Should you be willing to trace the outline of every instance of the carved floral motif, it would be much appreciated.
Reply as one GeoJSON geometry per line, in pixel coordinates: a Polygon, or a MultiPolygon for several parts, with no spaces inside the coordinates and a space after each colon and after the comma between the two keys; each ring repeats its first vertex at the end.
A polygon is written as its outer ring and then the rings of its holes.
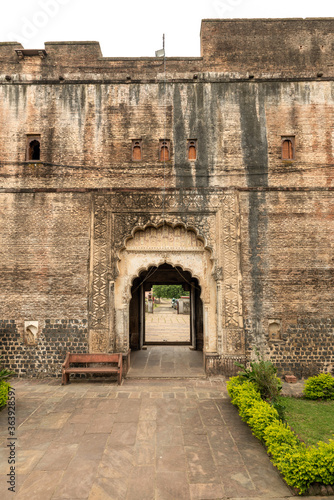
{"type": "Polygon", "coordinates": [[[95,329],[106,328],[107,324],[107,294],[108,284],[107,277],[108,273],[107,264],[107,209],[104,197],[101,196],[96,198],[94,209],[94,227],[93,250],[93,269],[92,292],[92,307],[90,313],[90,326],[95,329]]]}
{"type": "Polygon", "coordinates": [[[238,252],[238,238],[237,201],[235,195],[229,195],[224,198],[223,205],[223,233],[222,237],[223,241],[223,268],[224,276],[225,324],[226,327],[239,327],[239,276],[238,261],[239,257],[238,252]]]}

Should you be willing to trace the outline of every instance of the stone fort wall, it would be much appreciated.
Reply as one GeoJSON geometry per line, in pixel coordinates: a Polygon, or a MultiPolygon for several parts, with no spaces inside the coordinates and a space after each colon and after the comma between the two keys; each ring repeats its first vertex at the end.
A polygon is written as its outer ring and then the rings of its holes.
{"type": "MultiPolygon", "coordinates": [[[[67,350],[88,351],[92,327],[90,314],[95,300],[101,300],[103,309],[110,297],[104,274],[116,278],[118,253],[122,240],[136,227],[165,219],[193,227],[207,238],[213,257],[217,287],[239,286],[244,350],[231,349],[231,356],[248,356],[254,344],[265,351],[282,372],[305,376],[320,370],[333,371],[333,212],[333,109],[334,91],[330,49],[333,39],[333,20],[204,20],[201,33],[202,51],[199,58],[166,58],[166,75],[158,58],[119,59],[102,57],[98,43],[45,43],[45,54],[30,53],[15,43],[0,44],[0,168],[1,285],[0,326],[3,360],[22,374],[58,373],[67,350]],[[95,230],[96,197],[104,197],[108,224],[95,230]],[[40,161],[27,160],[27,135],[40,137],[40,161]],[[100,289],[94,291],[94,248],[99,248],[99,262],[105,259],[100,289]],[[38,321],[38,340],[30,344],[24,333],[26,321],[38,321]],[[223,252],[228,238],[232,238],[233,269],[238,276],[229,282],[229,261],[223,252]],[[159,161],[159,140],[170,140],[170,158],[165,162],[159,161]],[[293,140],[294,154],[290,160],[282,159],[282,141],[286,138],[293,140]],[[141,139],[142,161],[133,161],[132,140],[141,139]],[[197,140],[196,160],[189,160],[187,146],[190,139],[197,140]],[[227,224],[229,199],[234,199],[236,223],[227,224]],[[278,37],[284,44],[283,49],[276,53],[278,37]],[[100,247],[94,243],[101,238],[109,243],[100,247]]],[[[224,371],[226,353],[217,347],[215,369],[224,371]]],[[[221,323],[226,326],[223,297],[221,323]]]]}

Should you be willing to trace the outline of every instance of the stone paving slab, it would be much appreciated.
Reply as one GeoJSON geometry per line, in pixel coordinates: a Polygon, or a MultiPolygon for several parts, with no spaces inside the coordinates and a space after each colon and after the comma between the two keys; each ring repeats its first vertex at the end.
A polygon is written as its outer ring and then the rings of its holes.
{"type": "Polygon", "coordinates": [[[171,378],[201,377],[205,378],[203,362],[203,353],[200,351],[195,351],[186,346],[173,346],[166,345],[162,346],[148,346],[143,350],[131,352],[131,367],[126,378],[162,378],[166,377],[171,378]]]}
{"type": "MultiPolygon", "coordinates": [[[[122,386],[117,386],[115,382],[75,381],[66,386],[60,386],[60,380],[17,380],[13,382],[16,394],[18,424],[16,431],[16,494],[7,491],[8,453],[6,432],[1,434],[0,464],[0,483],[1,499],[40,500],[80,499],[97,500],[159,500],[176,499],[283,500],[295,498],[267,457],[265,450],[238,416],[237,411],[230,403],[224,378],[219,377],[210,379],[125,380],[122,386]]],[[[0,429],[7,430],[7,408],[0,412],[0,429]]]]}

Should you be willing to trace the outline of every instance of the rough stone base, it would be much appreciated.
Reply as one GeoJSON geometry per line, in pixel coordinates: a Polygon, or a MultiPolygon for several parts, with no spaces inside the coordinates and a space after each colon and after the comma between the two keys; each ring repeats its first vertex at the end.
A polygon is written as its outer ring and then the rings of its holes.
{"type": "Polygon", "coordinates": [[[3,366],[14,371],[20,376],[36,377],[53,376],[61,376],[61,366],[68,351],[84,353],[88,352],[88,345],[87,320],[77,319],[46,319],[40,331],[35,345],[25,345],[21,331],[23,326],[14,320],[0,320],[0,337],[2,340],[2,347],[1,352],[3,366]]]}
{"type": "Polygon", "coordinates": [[[221,355],[214,353],[205,353],[204,355],[205,371],[207,375],[222,375],[227,377],[234,376],[238,373],[239,369],[234,362],[245,363],[245,357],[241,355],[233,355],[227,356],[221,355]]]}

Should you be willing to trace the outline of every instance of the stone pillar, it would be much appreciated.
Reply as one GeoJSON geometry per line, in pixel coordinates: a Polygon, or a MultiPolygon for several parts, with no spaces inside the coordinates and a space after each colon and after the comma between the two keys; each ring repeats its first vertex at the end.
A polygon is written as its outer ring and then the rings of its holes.
{"type": "Polygon", "coordinates": [[[193,283],[191,283],[190,300],[190,318],[191,322],[192,344],[192,348],[196,350],[197,344],[196,346],[196,341],[195,320],[195,287],[193,283]]]}
{"type": "Polygon", "coordinates": [[[222,354],[223,348],[223,284],[221,280],[218,280],[217,283],[217,352],[218,354],[222,354]]]}

